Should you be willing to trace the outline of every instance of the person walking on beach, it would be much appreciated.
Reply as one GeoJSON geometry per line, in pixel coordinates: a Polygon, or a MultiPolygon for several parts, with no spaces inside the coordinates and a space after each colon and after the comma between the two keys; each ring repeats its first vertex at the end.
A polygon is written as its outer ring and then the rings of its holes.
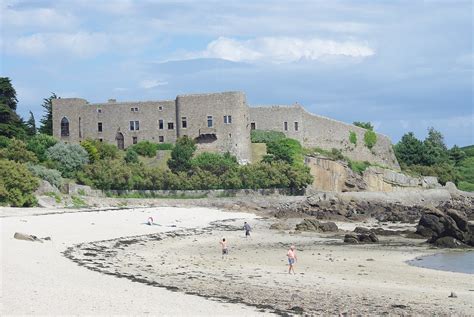
{"type": "Polygon", "coordinates": [[[244,222],[244,226],[245,234],[246,238],[250,237],[250,233],[251,229],[250,225],[246,222],[244,222]]]}
{"type": "Polygon", "coordinates": [[[223,260],[225,255],[226,256],[228,255],[228,251],[227,242],[225,238],[223,238],[222,241],[220,241],[222,252],[222,258],[223,260]]]}
{"type": "Polygon", "coordinates": [[[294,270],[294,264],[296,263],[297,259],[295,247],[293,244],[288,251],[287,254],[289,266],[288,274],[289,273],[290,275],[292,270],[294,275],[295,274],[296,274],[294,270]]]}

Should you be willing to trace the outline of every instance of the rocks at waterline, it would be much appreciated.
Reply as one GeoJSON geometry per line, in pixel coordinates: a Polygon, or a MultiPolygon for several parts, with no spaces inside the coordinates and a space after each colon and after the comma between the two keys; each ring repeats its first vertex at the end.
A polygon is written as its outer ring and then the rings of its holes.
{"type": "Polygon", "coordinates": [[[369,232],[367,233],[350,233],[346,234],[344,238],[344,242],[349,244],[370,243],[376,243],[380,241],[374,232],[369,232]]]}
{"type": "Polygon", "coordinates": [[[338,229],[337,225],[333,222],[328,222],[324,223],[319,221],[315,219],[305,219],[299,224],[297,224],[295,230],[298,231],[302,231],[323,232],[336,232],[339,230],[338,229]]]}
{"type": "Polygon", "coordinates": [[[440,247],[451,248],[456,248],[468,246],[474,247],[474,224],[470,224],[467,217],[464,212],[453,209],[447,209],[443,212],[437,209],[433,209],[426,212],[422,215],[418,224],[416,233],[428,239],[428,242],[440,247]]]}

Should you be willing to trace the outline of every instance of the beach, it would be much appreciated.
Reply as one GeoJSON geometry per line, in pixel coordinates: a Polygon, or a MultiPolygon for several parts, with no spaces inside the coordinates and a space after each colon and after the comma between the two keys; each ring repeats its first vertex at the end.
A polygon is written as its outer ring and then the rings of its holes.
{"type": "MultiPolygon", "coordinates": [[[[333,315],[337,314],[474,315],[474,275],[433,270],[409,265],[405,262],[418,257],[436,253],[441,250],[429,248],[422,240],[398,237],[381,237],[378,244],[349,245],[341,243],[344,231],[336,233],[296,233],[292,230],[272,230],[268,228],[276,219],[257,216],[249,213],[221,211],[208,208],[183,208],[162,207],[90,212],[79,212],[2,218],[2,314],[134,314],[199,315],[316,314],[333,315]],[[34,234],[40,237],[50,236],[52,240],[41,243],[16,240],[12,238],[15,231],[34,234]],[[293,243],[296,247],[298,259],[295,267],[296,275],[288,274],[286,252],[293,243]],[[224,236],[229,243],[229,255],[222,260],[219,242],[224,236]],[[242,227],[245,220],[253,227],[250,238],[246,238],[242,227]],[[144,223],[151,214],[159,225],[148,226],[144,223]],[[450,292],[456,292],[457,298],[449,298],[450,292]]],[[[352,230],[358,223],[338,223],[339,229],[352,230]]],[[[292,226],[298,220],[288,220],[287,224],[292,226]]],[[[376,223],[370,222],[362,225],[370,226],[376,223]]]]}

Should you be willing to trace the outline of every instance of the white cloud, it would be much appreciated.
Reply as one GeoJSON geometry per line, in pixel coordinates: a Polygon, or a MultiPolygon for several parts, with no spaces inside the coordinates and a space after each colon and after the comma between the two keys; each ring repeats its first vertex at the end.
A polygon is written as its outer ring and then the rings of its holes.
{"type": "Polygon", "coordinates": [[[78,20],[72,13],[60,11],[52,8],[39,8],[23,10],[16,10],[6,7],[2,7],[2,25],[6,30],[31,29],[39,30],[40,29],[52,29],[59,30],[70,29],[78,24],[78,20]]]}
{"type": "Polygon", "coordinates": [[[250,62],[259,61],[279,63],[284,63],[293,62],[301,60],[319,60],[327,57],[336,56],[341,56],[359,58],[363,58],[371,56],[375,54],[374,50],[366,43],[351,41],[340,41],[326,40],[314,38],[307,39],[291,37],[264,37],[247,40],[239,40],[223,37],[217,39],[209,43],[205,51],[189,54],[190,58],[202,57],[219,58],[231,61],[240,62],[250,62]]]}
{"type": "Polygon", "coordinates": [[[165,81],[161,81],[153,79],[145,79],[147,80],[142,80],[139,84],[140,87],[144,89],[150,89],[155,88],[159,86],[163,86],[168,84],[169,83],[165,81]]]}

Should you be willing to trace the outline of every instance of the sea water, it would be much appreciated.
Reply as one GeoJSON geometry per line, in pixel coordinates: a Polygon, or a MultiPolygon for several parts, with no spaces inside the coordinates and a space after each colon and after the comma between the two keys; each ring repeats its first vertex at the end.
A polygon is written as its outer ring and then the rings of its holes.
{"type": "Polygon", "coordinates": [[[408,262],[411,265],[426,268],[447,271],[458,272],[470,274],[474,274],[474,251],[469,251],[465,252],[453,252],[441,253],[417,258],[408,262]]]}

